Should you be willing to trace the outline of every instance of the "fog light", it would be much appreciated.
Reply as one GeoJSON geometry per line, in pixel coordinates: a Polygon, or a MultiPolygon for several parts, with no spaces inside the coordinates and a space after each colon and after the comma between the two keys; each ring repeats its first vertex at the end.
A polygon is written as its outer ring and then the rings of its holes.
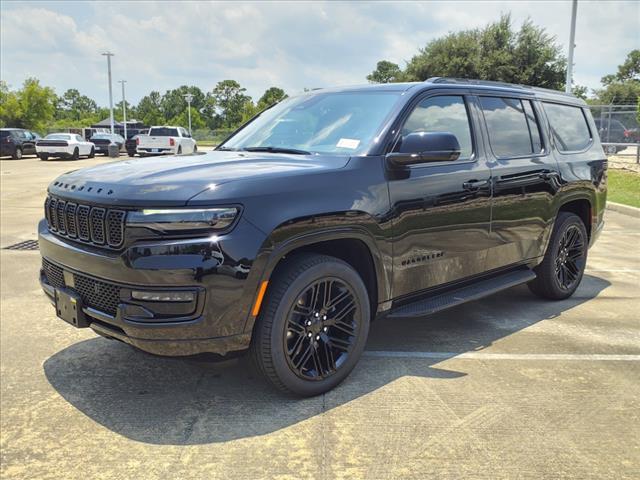
{"type": "Polygon", "coordinates": [[[195,298],[195,293],[188,291],[132,291],[131,295],[133,299],[145,301],[168,302],[192,302],[195,298]]]}

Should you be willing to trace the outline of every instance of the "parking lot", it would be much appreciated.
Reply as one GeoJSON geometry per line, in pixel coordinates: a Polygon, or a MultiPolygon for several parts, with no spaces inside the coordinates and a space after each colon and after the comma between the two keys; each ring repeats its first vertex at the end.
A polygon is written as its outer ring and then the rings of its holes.
{"type": "Polygon", "coordinates": [[[39,252],[4,249],[21,241],[35,239],[48,182],[64,171],[113,160],[102,157],[79,161],[1,160],[1,382],[2,478],[122,478],[247,478],[389,479],[396,478],[573,478],[577,479],[640,478],[640,219],[608,210],[605,229],[589,258],[586,275],[574,298],[554,304],[532,296],[524,286],[420,320],[382,321],[373,324],[365,356],[345,383],[323,396],[302,400],[284,396],[270,389],[251,369],[243,358],[221,361],[201,357],[176,359],[156,357],[99,337],[87,329],[77,330],[58,320],[38,284],[39,252]]]}

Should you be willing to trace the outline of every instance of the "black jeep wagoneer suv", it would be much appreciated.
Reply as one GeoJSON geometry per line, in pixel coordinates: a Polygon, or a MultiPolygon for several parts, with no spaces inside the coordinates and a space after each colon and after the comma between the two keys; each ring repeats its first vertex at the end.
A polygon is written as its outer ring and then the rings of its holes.
{"type": "Polygon", "coordinates": [[[41,284],[63,320],[156,354],[177,356],[207,352],[224,353],[248,349],[262,372],[276,387],[301,395],[315,395],[333,388],[349,374],[364,350],[370,323],[377,318],[418,317],[525,282],[539,296],[558,301],[572,295],[581,281],[589,248],[603,226],[607,164],[592,117],[583,101],[559,92],[501,83],[435,78],[422,83],[388,84],[312,91],[281,102],[262,112],[211,152],[200,155],[122,161],[66,173],[49,185],[44,218],[39,225],[39,242],[43,260],[41,284]]]}

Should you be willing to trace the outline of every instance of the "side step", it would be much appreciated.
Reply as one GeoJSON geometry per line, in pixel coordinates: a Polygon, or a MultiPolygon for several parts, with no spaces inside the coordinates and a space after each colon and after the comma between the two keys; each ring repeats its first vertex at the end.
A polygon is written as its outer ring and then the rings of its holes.
{"type": "Polygon", "coordinates": [[[436,294],[399,307],[391,310],[386,318],[403,318],[420,317],[424,316],[471,301],[479,299],[493,294],[505,289],[524,283],[528,282],[536,278],[536,274],[531,270],[527,268],[501,274],[469,285],[445,292],[436,294]]]}

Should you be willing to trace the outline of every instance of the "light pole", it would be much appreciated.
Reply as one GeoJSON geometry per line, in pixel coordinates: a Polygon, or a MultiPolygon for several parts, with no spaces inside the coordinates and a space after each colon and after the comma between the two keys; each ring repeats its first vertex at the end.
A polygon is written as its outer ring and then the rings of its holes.
{"type": "Polygon", "coordinates": [[[115,55],[110,52],[106,52],[101,54],[107,57],[108,71],[109,95],[110,117],[110,124],[111,134],[114,134],[114,121],[113,106],[112,87],[111,64],[111,57],[115,55]]]}
{"type": "Polygon", "coordinates": [[[577,0],[572,0],[572,11],[570,31],[570,35],[568,57],[565,92],[567,93],[571,93],[572,89],[573,59],[574,55],[575,31],[577,11],[577,0]]]}
{"type": "Polygon", "coordinates": [[[125,141],[127,138],[127,124],[126,109],[125,90],[125,86],[126,80],[120,80],[119,83],[121,83],[122,87],[122,99],[123,119],[124,131],[124,135],[125,141]]]}
{"type": "Polygon", "coordinates": [[[192,99],[193,101],[193,95],[190,93],[188,93],[184,95],[184,97],[188,104],[188,116],[189,132],[190,136],[192,134],[191,129],[191,117],[190,106],[192,99]]]}

